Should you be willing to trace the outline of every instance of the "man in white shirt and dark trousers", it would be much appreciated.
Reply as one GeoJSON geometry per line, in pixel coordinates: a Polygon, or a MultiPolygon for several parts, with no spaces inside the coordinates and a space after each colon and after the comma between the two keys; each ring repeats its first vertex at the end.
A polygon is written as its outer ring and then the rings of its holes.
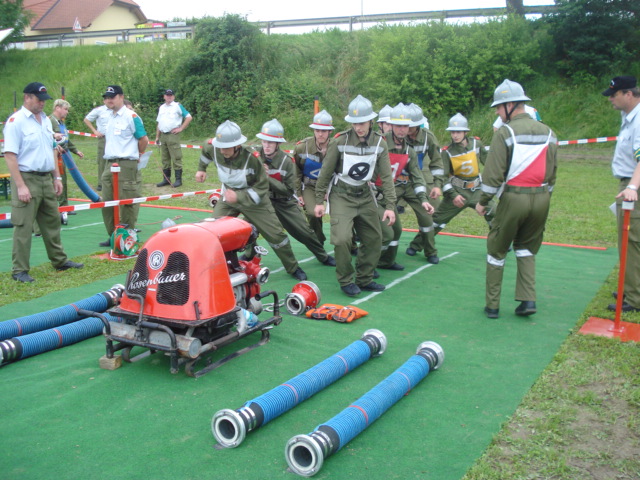
{"type": "Polygon", "coordinates": [[[179,103],[175,101],[175,94],[173,90],[168,89],[164,91],[164,99],[165,103],[160,106],[157,118],[157,125],[155,143],[159,144],[162,156],[163,174],[163,180],[155,186],[159,187],[170,185],[175,188],[182,186],[182,155],[180,139],[180,132],[187,128],[192,119],[191,114],[179,103]],[[171,167],[172,161],[175,172],[175,182],[171,185],[171,167]]]}
{"type": "Polygon", "coordinates": [[[29,263],[34,220],[39,225],[49,260],[57,271],[82,268],[83,264],[70,261],[64,251],[61,240],[61,228],[57,198],[62,192],[63,186],[57,163],[54,159],[53,150],[55,143],[51,120],[43,113],[45,101],[52,98],[43,83],[33,82],[25,87],[23,104],[22,108],[9,117],[4,128],[5,150],[5,158],[11,177],[11,187],[14,197],[12,201],[11,221],[13,225],[12,278],[20,283],[30,283],[35,281],[29,274],[30,267],[29,263]]]}
{"type": "MultiPolygon", "coordinates": [[[[621,252],[621,243],[624,213],[621,207],[623,201],[634,202],[634,208],[630,213],[630,218],[624,286],[624,301],[622,305],[622,312],[640,312],[640,211],[637,207],[638,191],[640,183],[640,90],[637,86],[637,79],[632,76],[618,76],[613,79],[608,87],[602,94],[608,98],[614,109],[621,111],[622,122],[612,162],[612,171],[615,178],[619,179],[619,192],[616,197],[618,233],[618,247],[621,252]]],[[[616,303],[608,305],[609,310],[616,311],[616,303]]],[[[617,299],[617,291],[613,295],[617,299]]]]}

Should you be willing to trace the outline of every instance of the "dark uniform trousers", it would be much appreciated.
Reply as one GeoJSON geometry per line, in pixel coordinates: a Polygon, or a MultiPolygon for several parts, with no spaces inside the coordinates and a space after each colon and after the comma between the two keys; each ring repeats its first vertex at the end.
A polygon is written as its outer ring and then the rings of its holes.
{"type": "Polygon", "coordinates": [[[98,138],[97,153],[97,160],[98,186],[102,189],[102,176],[106,166],[107,162],[104,158],[106,141],[106,137],[102,136],[104,137],[98,138]]]}
{"type": "Polygon", "coordinates": [[[316,235],[311,229],[295,199],[289,199],[282,198],[278,199],[271,199],[271,202],[277,216],[284,229],[288,234],[307,247],[311,252],[320,262],[324,262],[328,259],[328,255],[316,235]]]}
{"type": "MultiPolygon", "coordinates": [[[[52,176],[48,173],[40,174],[21,172],[22,178],[29,189],[32,197],[30,202],[23,202],[18,199],[17,194],[12,197],[11,221],[14,226],[13,235],[12,260],[12,273],[27,272],[31,269],[29,262],[32,239],[32,232],[34,221],[38,223],[49,259],[55,268],[61,266],[67,261],[67,257],[62,247],[60,217],[58,210],[58,203],[53,186],[52,176]]],[[[18,190],[12,178],[11,187],[13,192],[17,192],[18,190]]]]}
{"type": "Polygon", "coordinates": [[[550,206],[550,194],[547,186],[541,187],[507,187],[500,198],[488,237],[487,242],[488,258],[486,276],[486,307],[495,309],[499,308],[504,264],[509,247],[513,242],[513,249],[516,255],[517,270],[515,301],[536,301],[535,282],[535,256],[538,252],[542,243],[544,229],[550,206]]]}
{"type": "Polygon", "coordinates": [[[302,194],[305,205],[305,213],[310,227],[316,235],[321,244],[324,244],[326,237],[323,230],[323,222],[322,218],[316,217],[314,212],[315,204],[315,185],[316,181],[305,178],[306,182],[303,187],[302,194]]]}
{"type": "MultiPolygon", "coordinates": [[[[466,189],[455,189],[455,193],[450,196],[446,195],[433,215],[434,229],[435,235],[445,228],[448,223],[466,208],[470,208],[474,209],[479,200],[481,195],[481,190],[479,186],[476,190],[466,189]],[[465,205],[461,208],[454,205],[453,200],[458,195],[464,196],[465,201],[465,205]]],[[[492,199],[487,207],[487,214],[483,217],[489,226],[495,214],[495,203],[492,199]]]]}
{"type": "Polygon", "coordinates": [[[381,253],[382,239],[381,227],[376,204],[369,186],[354,187],[348,186],[340,181],[332,190],[329,196],[330,222],[331,227],[330,242],[335,247],[336,273],[339,284],[344,286],[354,281],[353,274],[357,271],[355,281],[356,285],[367,285],[373,281],[373,274],[381,253]],[[356,259],[356,269],[352,266],[351,252],[354,227],[360,239],[360,245],[356,259]]]}
{"type": "Polygon", "coordinates": [[[178,134],[167,133],[161,132],[159,137],[160,143],[160,149],[162,156],[162,161],[163,169],[172,169],[172,160],[174,170],[182,170],[182,152],[180,135],[178,134]]]}
{"type": "MultiPolygon", "coordinates": [[[[413,191],[412,187],[408,185],[403,186],[404,191],[400,193],[396,185],[396,193],[399,199],[402,197],[413,210],[416,216],[419,227],[419,231],[411,242],[409,246],[419,252],[424,250],[425,257],[437,255],[437,249],[435,245],[435,237],[433,217],[427,213],[419,199],[413,191]]],[[[427,194],[431,191],[428,187],[427,194]]],[[[432,205],[432,199],[428,199],[432,205]]]]}
{"type": "Polygon", "coordinates": [[[378,207],[378,212],[381,226],[382,236],[382,248],[380,257],[377,266],[380,268],[389,268],[395,263],[400,239],[402,232],[402,224],[396,208],[394,211],[396,219],[393,225],[389,226],[387,221],[382,220],[386,207],[379,204],[378,207]]]}

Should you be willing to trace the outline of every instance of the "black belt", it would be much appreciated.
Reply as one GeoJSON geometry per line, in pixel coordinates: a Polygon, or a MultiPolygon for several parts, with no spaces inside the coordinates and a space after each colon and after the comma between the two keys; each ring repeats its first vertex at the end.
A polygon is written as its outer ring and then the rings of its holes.
{"type": "Polygon", "coordinates": [[[32,171],[24,171],[20,173],[26,173],[35,175],[40,176],[46,176],[51,175],[51,173],[50,171],[46,172],[32,171]]]}

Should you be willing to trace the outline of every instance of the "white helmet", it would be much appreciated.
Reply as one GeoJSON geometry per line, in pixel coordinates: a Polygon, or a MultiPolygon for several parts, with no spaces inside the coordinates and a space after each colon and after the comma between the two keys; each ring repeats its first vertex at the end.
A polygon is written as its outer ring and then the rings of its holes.
{"type": "Polygon", "coordinates": [[[263,140],[279,143],[283,143],[287,141],[284,138],[284,129],[278,120],[275,118],[263,124],[261,131],[255,136],[263,140]]]}
{"type": "Polygon", "coordinates": [[[380,111],[378,115],[378,119],[377,121],[378,123],[383,122],[389,122],[389,121],[391,114],[392,109],[387,103],[380,111]]]}
{"type": "Polygon", "coordinates": [[[313,129],[320,130],[334,130],[332,123],[332,117],[326,110],[322,110],[314,116],[313,122],[309,127],[313,129]]]}
{"type": "Polygon", "coordinates": [[[359,94],[349,105],[348,110],[349,114],[345,117],[345,121],[352,123],[362,123],[371,120],[377,116],[377,113],[373,111],[372,103],[367,99],[359,94]]]}
{"type": "Polygon", "coordinates": [[[409,110],[411,121],[410,126],[413,127],[425,126],[425,128],[429,128],[428,120],[423,114],[423,110],[417,105],[412,103],[407,106],[409,110]]]}
{"type": "Polygon", "coordinates": [[[243,135],[239,126],[235,123],[227,120],[217,128],[215,137],[212,142],[215,147],[222,148],[231,148],[242,144],[247,141],[247,138],[243,135]]]}
{"type": "Polygon", "coordinates": [[[494,100],[491,107],[510,102],[519,102],[530,101],[530,98],[525,95],[523,87],[518,83],[505,79],[496,89],[493,96],[494,100]]]}
{"type": "Polygon", "coordinates": [[[450,118],[448,128],[445,130],[450,131],[463,131],[467,132],[471,130],[468,127],[468,121],[462,114],[458,113],[450,118]]]}
{"type": "Polygon", "coordinates": [[[390,114],[390,118],[387,123],[394,125],[403,125],[408,126],[412,123],[410,115],[410,110],[403,103],[399,103],[392,109],[390,114]]]}

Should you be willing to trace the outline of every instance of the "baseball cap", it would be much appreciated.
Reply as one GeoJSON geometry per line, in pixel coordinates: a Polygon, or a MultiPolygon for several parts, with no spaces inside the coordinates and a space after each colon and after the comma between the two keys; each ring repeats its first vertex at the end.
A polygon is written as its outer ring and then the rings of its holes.
{"type": "Polygon", "coordinates": [[[47,100],[52,98],[47,92],[46,86],[41,83],[37,82],[33,82],[24,87],[23,93],[29,94],[33,94],[40,100],[47,100]]]}
{"type": "Polygon", "coordinates": [[[175,95],[174,91],[171,89],[167,89],[164,91],[164,95],[175,95]]]}
{"type": "Polygon", "coordinates": [[[637,86],[637,82],[636,77],[632,76],[617,76],[612,79],[609,85],[609,88],[602,92],[602,95],[606,96],[610,96],[614,94],[620,90],[626,90],[634,88],[637,86]]]}
{"type": "Polygon", "coordinates": [[[116,96],[116,95],[123,94],[123,92],[122,88],[118,85],[108,85],[105,92],[102,96],[107,98],[112,98],[116,96]]]}

